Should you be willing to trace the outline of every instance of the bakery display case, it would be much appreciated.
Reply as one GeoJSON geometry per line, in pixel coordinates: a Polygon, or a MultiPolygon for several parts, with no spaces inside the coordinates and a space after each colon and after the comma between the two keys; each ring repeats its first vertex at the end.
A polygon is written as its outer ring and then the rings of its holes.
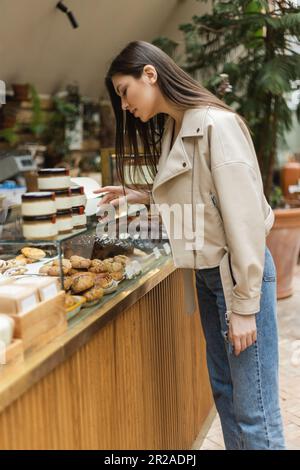
{"type": "MultiPolygon", "coordinates": [[[[86,228],[59,235],[50,240],[41,239],[27,240],[23,237],[21,215],[9,214],[7,226],[2,226],[0,255],[0,449],[166,449],[191,447],[198,435],[205,432],[214,415],[213,404],[205,362],[205,344],[198,314],[186,315],[185,308],[182,274],[173,264],[169,244],[162,230],[156,240],[120,233],[122,215],[117,217],[117,234],[112,235],[108,225],[114,221],[99,221],[90,217],[86,228]]],[[[128,217],[132,219],[138,214],[130,213],[128,217]]]]}
{"type": "Polygon", "coordinates": [[[118,293],[124,284],[125,288],[129,281],[133,282],[141,273],[145,273],[166,257],[170,256],[170,247],[166,238],[154,241],[126,234],[113,237],[106,234],[104,225],[108,226],[112,221],[102,223],[93,217],[86,228],[72,230],[71,233],[60,234],[50,240],[38,239],[37,235],[34,240],[28,240],[23,237],[15,238],[11,235],[5,238],[7,232],[5,226],[2,235],[0,253],[0,311],[3,311],[1,295],[1,285],[14,285],[21,292],[26,286],[28,290],[28,296],[32,294],[29,287],[40,286],[42,300],[46,300],[44,291],[48,293],[48,298],[53,293],[57,294],[61,290],[65,292],[65,307],[68,321],[78,314],[81,309],[102,304],[108,295],[118,293]],[[55,280],[56,289],[48,287],[53,284],[55,280]]]}

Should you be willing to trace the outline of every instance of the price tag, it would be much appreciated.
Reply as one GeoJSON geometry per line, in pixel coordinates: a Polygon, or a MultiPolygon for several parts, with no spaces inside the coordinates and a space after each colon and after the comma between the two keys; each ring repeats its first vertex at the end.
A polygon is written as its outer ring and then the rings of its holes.
{"type": "Polygon", "coordinates": [[[160,249],[159,251],[158,247],[156,247],[153,249],[153,253],[154,253],[156,259],[159,259],[161,256],[160,249]]]}
{"type": "Polygon", "coordinates": [[[130,264],[132,265],[132,269],[134,274],[137,275],[141,274],[142,270],[142,268],[140,264],[137,260],[135,260],[130,264]]]}
{"type": "Polygon", "coordinates": [[[170,246],[168,242],[167,242],[163,244],[164,252],[165,250],[166,255],[170,255],[171,254],[171,250],[170,246]]]}
{"type": "Polygon", "coordinates": [[[132,263],[128,263],[125,268],[125,274],[127,279],[132,279],[134,275],[134,272],[132,267],[132,263]]]}

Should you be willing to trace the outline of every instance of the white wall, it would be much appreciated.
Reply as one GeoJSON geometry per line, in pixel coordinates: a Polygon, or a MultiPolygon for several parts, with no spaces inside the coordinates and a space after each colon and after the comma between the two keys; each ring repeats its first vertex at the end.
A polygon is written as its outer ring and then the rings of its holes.
{"type": "Polygon", "coordinates": [[[150,41],[161,32],[163,25],[176,6],[178,0],[65,0],[65,4],[72,10],[79,23],[79,29],[72,28],[65,14],[54,8],[58,0],[0,0],[0,79],[8,83],[32,82],[41,93],[50,93],[62,88],[73,79],[80,84],[81,93],[96,97],[102,92],[105,73],[111,60],[129,41],[139,39],[150,41]]]}

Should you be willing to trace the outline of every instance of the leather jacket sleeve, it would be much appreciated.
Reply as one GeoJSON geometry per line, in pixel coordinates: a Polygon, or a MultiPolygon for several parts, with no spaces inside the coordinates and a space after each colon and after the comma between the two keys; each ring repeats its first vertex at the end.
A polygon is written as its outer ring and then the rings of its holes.
{"type": "Polygon", "coordinates": [[[216,191],[220,214],[222,218],[231,261],[231,268],[235,283],[232,294],[232,311],[239,314],[253,314],[259,312],[260,308],[261,287],[263,274],[266,239],[262,201],[264,197],[261,176],[251,137],[246,126],[237,115],[226,111],[209,116],[208,142],[211,159],[211,172],[216,191]]]}

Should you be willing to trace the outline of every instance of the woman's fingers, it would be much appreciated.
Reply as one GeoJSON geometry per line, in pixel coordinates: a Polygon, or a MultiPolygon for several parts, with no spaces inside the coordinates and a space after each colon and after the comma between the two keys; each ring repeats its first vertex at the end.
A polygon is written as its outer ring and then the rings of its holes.
{"type": "Polygon", "coordinates": [[[124,194],[124,191],[122,186],[105,186],[103,187],[93,191],[96,194],[100,194],[104,192],[112,192],[122,194],[124,194]]]}
{"type": "Polygon", "coordinates": [[[241,341],[239,337],[234,336],[233,339],[234,352],[235,356],[238,356],[242,350],[241,341]]]}
{"type": "Polygon", "coordinates": [[[116,198],[116,194],[112,193],[110,193],[102,197],[98,204],[98,206],[99,206],[110,203],[111,200],[116,198]]]}
{"type": "Polygon", "coordinates": [[[255,334],[249,334],[241,336],[237,336],[233,337],[233,339],[232,343],[234,347],[234,352],[237,357],[241,352],[242,352],[252,345],[256,340],[256,331],[255,334]]]}

